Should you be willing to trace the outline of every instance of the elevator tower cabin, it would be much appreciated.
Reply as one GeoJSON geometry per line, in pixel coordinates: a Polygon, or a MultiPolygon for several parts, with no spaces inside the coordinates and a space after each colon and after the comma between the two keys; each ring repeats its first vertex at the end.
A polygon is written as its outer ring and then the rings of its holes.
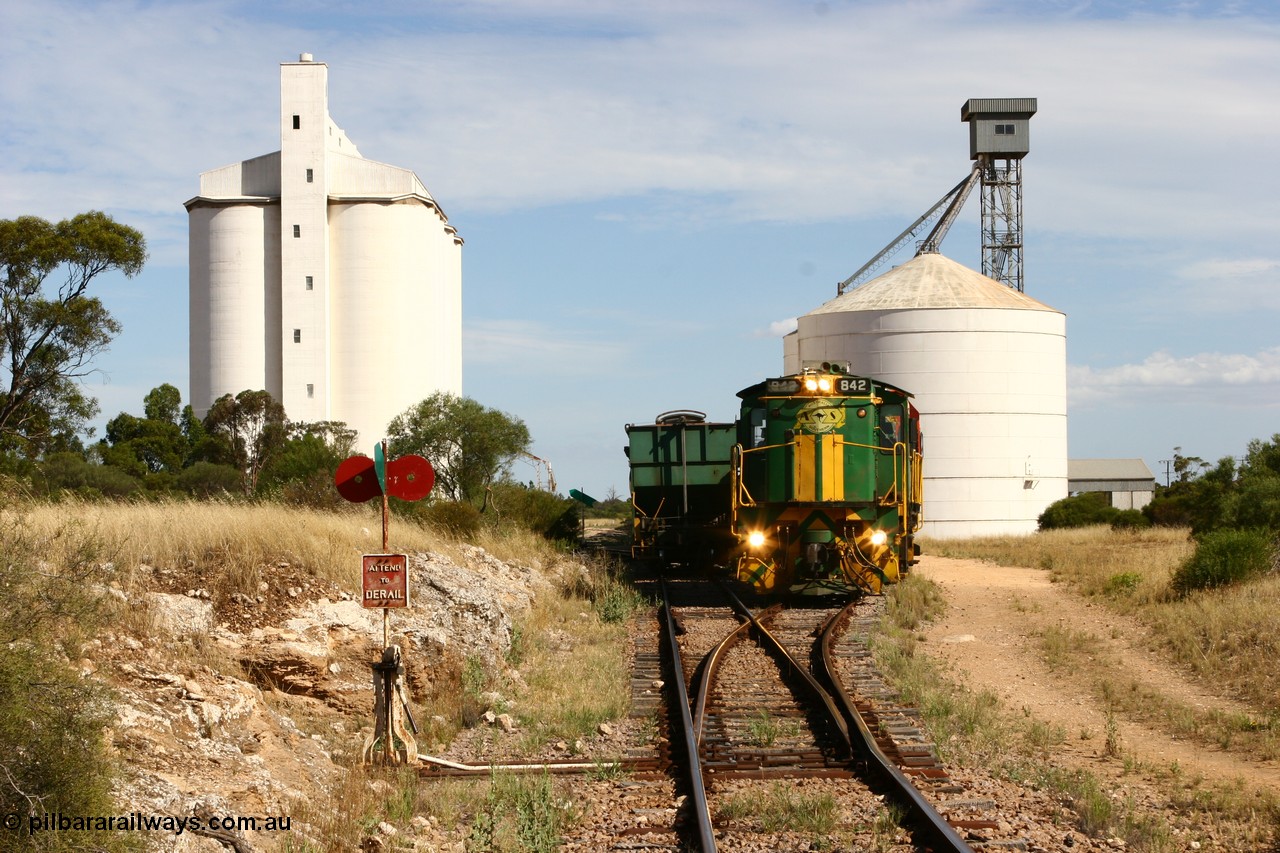
{"type": "Polygon", "coordinates": [[[976,98],[966,101],[961,110],[961,120],[970,125],[970,155],[982,186],[981,222],[983,274],[1020,292],[1024,291],[1023,266],[1022,191],[1021,160],[1029,152],[1029,119],[1037,110],[1036,98],[976,98]]]}
{"type": "Polygon", "coordinates": [[[1036,98],[1002,98],[998,99],[970,99],[962,106],[961,119],[970,124],[970,172],[930,208],[851,276],[837,284],[837,296],[872,279],[879,269],[911,242],[916,242],[916,255],[938,253],[943,240],[960,213],[973,189],[981,184],[982,274],[1020,292],[1024,291],[1023,272],[1021,160],[1029,151],[1029,119],[1036,111],[1036,98]]]}

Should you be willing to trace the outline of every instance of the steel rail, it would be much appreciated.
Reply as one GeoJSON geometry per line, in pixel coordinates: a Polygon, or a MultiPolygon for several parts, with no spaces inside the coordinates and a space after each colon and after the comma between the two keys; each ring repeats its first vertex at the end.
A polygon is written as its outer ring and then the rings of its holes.
{"type": "Polygon", "coordinates": [[[933,806],[898,767],[894,765],[880,749],[873,734],[858,711],[852,698],[837,675],[834,651],[835,632],[858,602],[855,600],[829,619],[822,627],[820,635],[822,665],[825,669],[823,675],[841,705],[844,716],[853,722],[860,736],[868,759],[891,784],[913,813],[924,823],[926,830],[935,842],[941,845],[935,852],[948,851],[952,853],[973,853],[972,849],[950,824],[933,806]]]}
{"type": "MultiPolygon", "coordinates": [[[[693,710],[693,721],[696,745],[701,749],[706,716],[706,709],[714,679],[725,652],[736,644],[745,636],[752,626],[751,620],[744,620],[740,626],[731,632],[704,657],[700,666],[700,678],[693,710]]],[[[781,610],[781,605],[775,605],[773,610],[781,610]]]]}
{"type": "Polygon", "coordinates": [[[691,710],[676,630],[675,620],[671,610],[666,582],[661,580],[662,606],[665,618],[665,631],[674,667],[676,697],[680,710],[694,811],[702,853],[716,853],[717,849],[704,783],[698,743],[695,737],[691,710]]]}
{"type": "Polygon", "coordinates": [[[756,630],[764,646],[772,649],[784,658],[817,700],[824,706],[830,719],[840,734],[846,753],[838,757],[845,759],[852,758],[852,743],[846,720],[831,696],[814,677],[809,666],[802,664],[795,659],[782,643],[771,634],[750,610],[726,585],[723,590],[733,603],[733,607],[745,616],[756,630]]]}

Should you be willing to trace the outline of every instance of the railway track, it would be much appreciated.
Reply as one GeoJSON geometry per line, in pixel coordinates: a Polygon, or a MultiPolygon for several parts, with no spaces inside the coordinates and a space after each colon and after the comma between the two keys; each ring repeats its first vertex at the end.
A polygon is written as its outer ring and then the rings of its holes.
{"type": "Polygon", "coordinates": [[[769,808],[815,809],[825,804],[838,814],[838,836],[853,847],[893,852],[996,850],[1010,845],[994,840],[971,849],[964,838],[990,839],[997,824],[950,777],[937,759],[916,711],[903,707],[875,670],[867,640],[882,616],[883,599],[871,598],[844,607],[825,604],[774,606],[753,612],[718,585],[679,578],[670,589],[654,580],[652,593],[663,601],[634,638],[631,717],[645,721],[654,734],[618,758],[612,782],[599,779],[602,764],[580,760],[429,767],[423,776],[478,776],[494,770],[583,776],[573,786],[598,804],[589,825],[564,843],[567,850],[807,850],[824,833],[813,826],[768,826],[769,808]]]}
{"type": "Polygon", "coordinates": [[[845,806],[875,814],[886,797],[901,810],[918,850],[971,851],[956,829],[942,817],[894,762],[908,759],[922,768],[915,777],[932,781],[946,775],[927,760],[922,734],[898,723],[884,729],[868,702],[860,707],[842,683],[846,670],[836,666],[841,658],[858,657],[856,641],[841,642],[856,607],[770,607],[755,615],[735,598],[730,607],[674,606],[664,587],[663,605],[673,661],[691,687],[690,695],[676,700],[681,709],[689,701],[682,758],[693,794],[696,843],[702,851],[718,851],[717,836],[738,848],[745,842],[735,836],[749,834],[752,821],[721,820],[720,827],[713,825],[711,803],[720,816],[738,813],[735,803],[763,803],[776,796],[778,780],[830,780],[808,786],[818,799],[828,795],[823,785],[837,791],[845,806]]]}

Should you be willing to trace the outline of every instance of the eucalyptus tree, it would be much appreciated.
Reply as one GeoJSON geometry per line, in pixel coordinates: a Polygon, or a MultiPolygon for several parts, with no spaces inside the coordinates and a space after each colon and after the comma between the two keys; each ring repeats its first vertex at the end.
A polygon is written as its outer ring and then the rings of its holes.
{"type": "Polygon", "coordinates": [[[499,410],[486,407],[474,400],[447,392],[437,392],[394,418],[388,427],[388,452],[392,457],[411,453],[425,456],[437,470],[433,495],[446,499],[481,504],[486,489],[508,472],[512,463],[529,449],[531,438],[527,427],[522,420],[499,410]]]}
{"type": "Polygon", "coordinates": [[[29,454],[37,453],[56,437],[74,433],[98,412],[97,402],[83,393],[79,381],[92,372],[94,360],[122,329],[98,298],[87,293],[92,282],[101,275],[115,270],[130,278],[141,272],[147,256],[143,234],[95,210],[55,223],[31,215],[0,221],[0,443],[9,447],[25,445],[29,454]]]}

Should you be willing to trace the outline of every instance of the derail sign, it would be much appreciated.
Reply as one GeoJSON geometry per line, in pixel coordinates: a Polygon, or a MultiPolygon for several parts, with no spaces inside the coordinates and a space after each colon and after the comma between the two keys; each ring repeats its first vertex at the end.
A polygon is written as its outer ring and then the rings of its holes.
{"type": "Polygon", "coordinates": [[[407,556],[403,554],[362,554],[362,587],[363,591],[362,604],[364,608],[406,608],[408,603],[408,583],[407,556]]]}

